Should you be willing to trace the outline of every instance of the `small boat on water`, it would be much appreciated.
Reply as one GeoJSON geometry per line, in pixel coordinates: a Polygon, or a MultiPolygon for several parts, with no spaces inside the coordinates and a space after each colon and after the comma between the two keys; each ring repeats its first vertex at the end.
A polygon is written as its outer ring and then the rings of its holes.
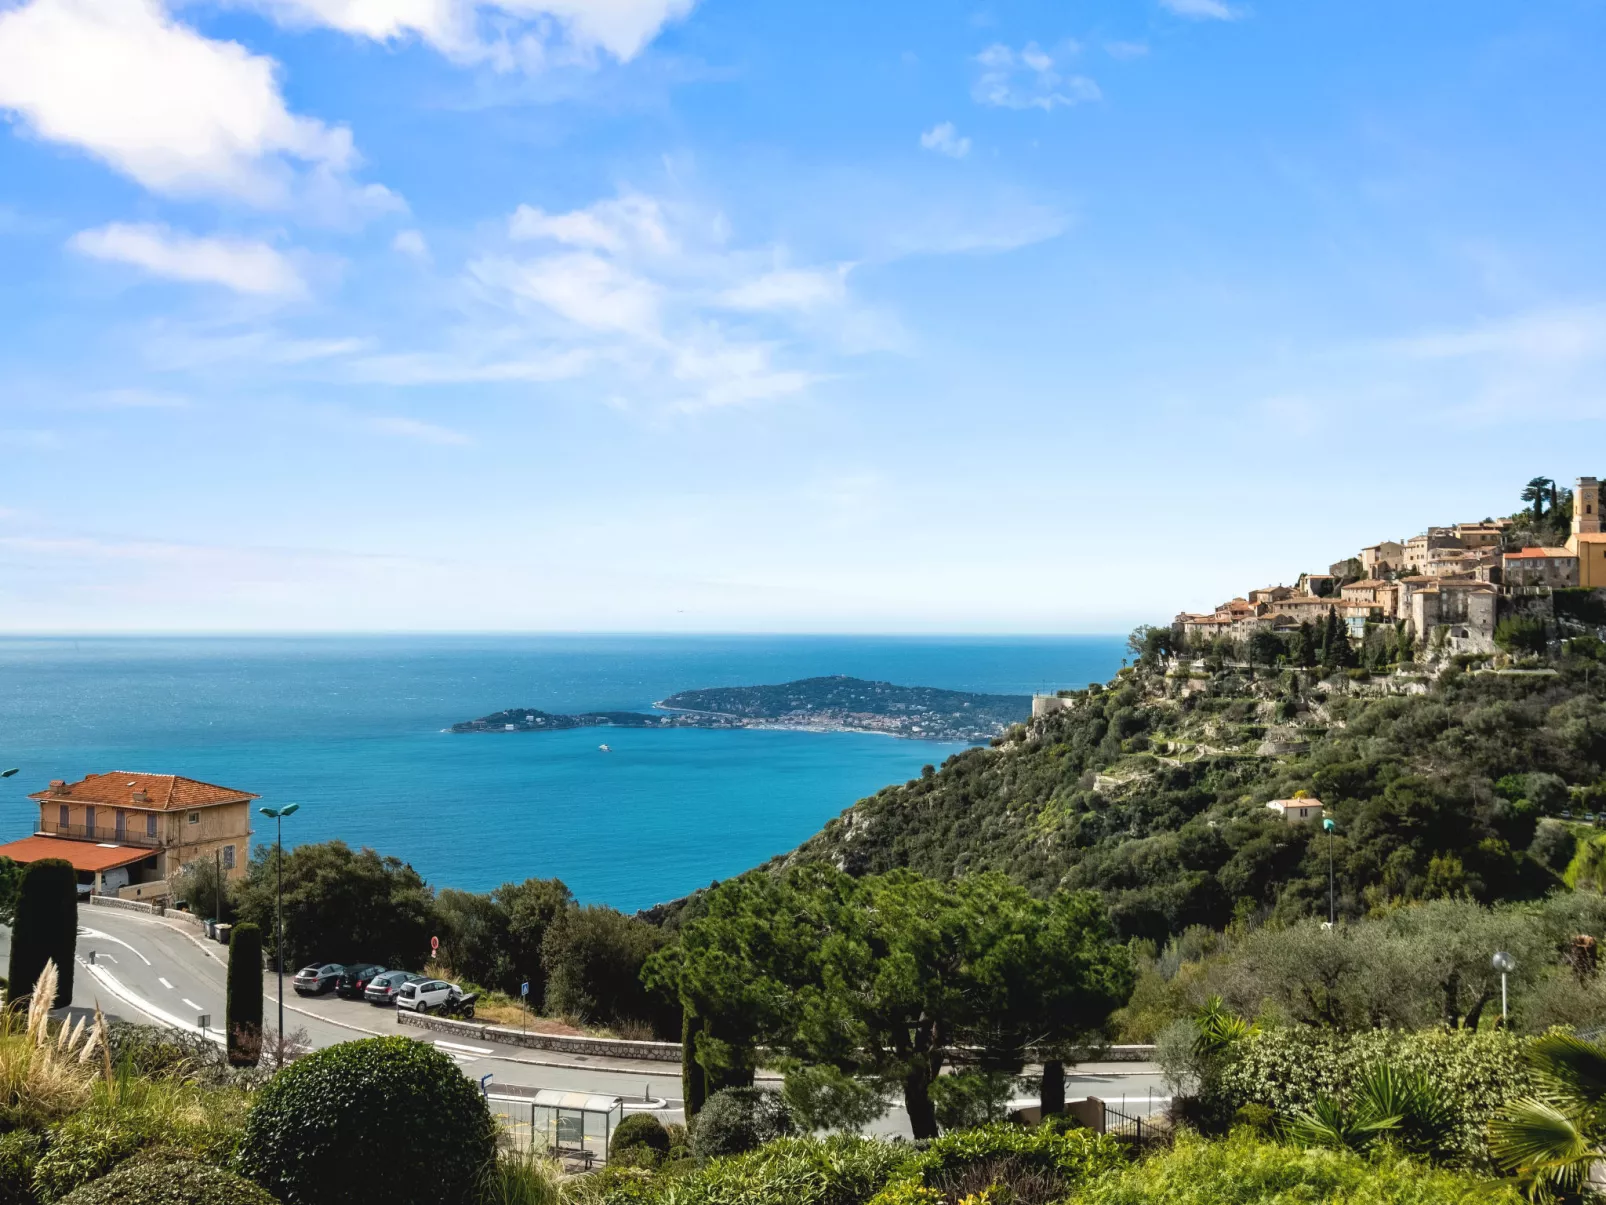
{"type": "Polygon", "coordinates": [[[604,743],[604,744],[599,745],[599,751],[606,753],[611,752],[609,745],[604,743]]]}

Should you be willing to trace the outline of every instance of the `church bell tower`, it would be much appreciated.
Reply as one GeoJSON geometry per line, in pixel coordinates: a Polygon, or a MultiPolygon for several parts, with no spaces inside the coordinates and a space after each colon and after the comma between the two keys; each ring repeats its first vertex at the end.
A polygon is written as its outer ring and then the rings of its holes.
{"type": "Polygon", "coordinates": [[[1573,501],[1572,533],[1576,536],[1583,534],[1599,534],[1603,531],[1600,510],[1600,486],[1595,477],[1580,477],[1576,483],[1573,501]]]}

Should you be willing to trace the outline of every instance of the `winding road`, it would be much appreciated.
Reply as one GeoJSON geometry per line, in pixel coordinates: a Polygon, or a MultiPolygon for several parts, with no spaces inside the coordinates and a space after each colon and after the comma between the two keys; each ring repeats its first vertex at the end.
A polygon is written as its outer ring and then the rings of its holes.
{"type": "MultiPolygon", "coordinates": [[[[110,1017],[201,1032],[201,1017],[208,1018],[206,1035],[221,1042],[227,950],[186,923],[107,907],[80,907],[73,1008],[92,1009],[97,1003],[110,1017]]],[[[426,1030],[399,1026],[393,1010],[333,996],[301,998],[290,989],[286,975],[285,1029],[291,1036],[302,1030],[315,1048],[363,1037],[402,1035],[430,1042],[457,1061],[465,1075],[478,1081],[488,1076],[492,1094],[499,1086],[522,1094],[539,1087],[623,1097],[626,1111],[653,1110],[665,1121],[682,1119],[679,1065],[535,1050],[489,1041],[453,1041],[426,1030]]],[[[1152,1064],[1086,1064],[1066,1070],[1069,1097],[1093,1095],[1130,1114],[1145,1115],[1164,1105],[1166,1088],[1152,1064]]],[[[909,1134],[907,1117],[897,1106],[872,1129],[888,1135],[909,1134]]],[[[278,1005],[275,976],[268,974],[263,1014],[267,1025],[275,1025],[278,1005]]],[[[10,931],[0,927],[0,958],[9,958],[10,931]]]]}

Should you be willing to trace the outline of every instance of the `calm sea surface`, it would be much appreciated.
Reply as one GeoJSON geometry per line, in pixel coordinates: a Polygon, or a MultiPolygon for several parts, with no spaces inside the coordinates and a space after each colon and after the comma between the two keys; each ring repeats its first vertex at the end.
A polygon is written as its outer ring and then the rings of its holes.
{"type": "MultiPolygon", "coordinates": [[[[911,639],[800,637],[515,636],[509,637],[243,638],[0,638],[0,768],[19,766],[20,774],[0,781],[0,840],[30,833],[38,811],[26,796],[51,780],[113,770],[177,773],[257,792],[269,803],[300,802],[303,809],[286,823],[286,844],[339,838],[404,858],[436,885],[478,890],[530,876],[561,876],[581,900],[632,909],[673,898],[792,848],[857,799],[963,747],[869,735],[755,731],[585,729],[565,732],[453,736],[443,727],[511,706],[559,712],[641,709],[679,689],[774,682],[834,673],[952,689],[1007,693],[1076,686],[1113,675],[1122,655],[1122,638],[911,639]]],[[[263,820],[256,838],[272,840],[263,820]]]]}

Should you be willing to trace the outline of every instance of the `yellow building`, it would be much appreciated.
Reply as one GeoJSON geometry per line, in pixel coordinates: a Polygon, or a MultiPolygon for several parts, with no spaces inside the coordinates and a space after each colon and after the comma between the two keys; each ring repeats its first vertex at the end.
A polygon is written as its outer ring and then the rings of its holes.
{"type": "Polygon", "coordinates": [[[200,859],[215,860],[229,880],[246,874],[251,833],[250,805],[258,795],[175,775],[114,772],[88,775],[78,782],[52,781],[47,790],[30,795],[41,807],[34,836],[0,847],[0,854],[24,862],[55,856],[71,862],[80,873],[80,881],[97,894],[121,894],[128,898],[155,899],[167,895],[167,882],[187,864],[200,859]]]}
{"type": "Polygon", "coordinates": [[[1591,588],[1606,588],[1606,531],[1603,531],[1600,510],[1600,488],[1598,480],[1592,477],[1583,477],[1578,479],[1574,490],[1572,532],[1567,544],[1567,549],[1578,558],[1579,585],[1591,588]]]}

